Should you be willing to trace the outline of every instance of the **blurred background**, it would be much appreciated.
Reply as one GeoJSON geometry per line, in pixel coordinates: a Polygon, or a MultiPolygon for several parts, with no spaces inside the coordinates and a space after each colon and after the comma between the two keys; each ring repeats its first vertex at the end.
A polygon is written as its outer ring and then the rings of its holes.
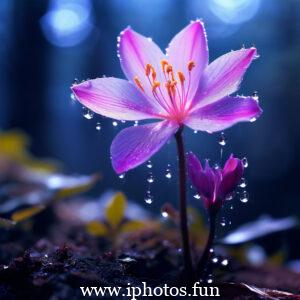
{"type": "MultiPolygon", "coordinates": [[[[233,201],[234,205],[229,217],[233,227],[267,213],[274,217],[283,217],[300,214],[299,188],[300,146],[300,125],[299,121],[300,101],[299,94],[300,79],[300,2],[296,0],[137,0],[48,0],[38,1],[0,0],[0,38],[0,88],[1,92],[0,107],[0,130],[20,128],[31,137],[31,150],[37,157],[50,157],[62,162],[65,171],[71,173],[87,173],[102,172],[103,178],[94,191],[94,196],[109,189],[123,190],[130,199],[138,201],[148,209],[158,212],[162,204],[167,201],[177,203],[176,147],[173,140],[151,159],[152,169],[145,164],[119,178],[112,169],[109,156],[109,149],[112,139],[123,127],[132,126],[132,122],[123,123],[89,114],[77,103],[71,99],[70,86],[76,79],[83,80],[105,75],[123,78],[116,51],[117,36],[128,24],[137,31],[154,39],[162,48],[166,48],[170,39],[193,19],[200,18],[205,22],[209,41],[210,61],[231,50],[256,45],[260,58],[254,61],[245,76],[239,94],[251,95],[257,92],[264,113],[256,122],[239,124],[225,131],[226,145],[220,145],[220,134],[195,133],[189,129],[185,129],[186,149],[192,150],[202,158],[210,158],[212,162],[220,163],[220,153],[222,148],[223,160],[232,152],[239,157],[246,157],[249,165],[246,171],[247,190],[246,201],[241,191],[233,201]],[[153,203],[148,206],[144,201],[145,194],[150,186],[153,203]],[[146,181],[150,171],[154,176],[153,184],[146,181]]],[[[194,191],[189,190],[189,202],[193,205],[200,201],[193,197],[194,191]]]]}

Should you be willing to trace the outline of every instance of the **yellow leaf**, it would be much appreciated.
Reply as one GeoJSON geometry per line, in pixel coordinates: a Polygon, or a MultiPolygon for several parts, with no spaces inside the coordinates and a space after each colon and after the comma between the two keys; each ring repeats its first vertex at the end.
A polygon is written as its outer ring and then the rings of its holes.
{"type": "Polygon", "coordinates": [[[141,229],[146,227],[147,226],[144,222],[136,220],[132,220],[125,223],[121,226],[121,232],[129,232],[141,229]]]}
{"type": "Polygon", "coordinates": [[[92,188],[95,183],[99,180],[100,176],[100,175],[95,174],[97,175],[86,176],[82,176],[77,178],[72,178],[68,179],[67,176],[60,176],[59,180],[61,180],[61,185],[57,190],[55,196],[58,199],[66,198],[77,194],[83,193],[87,191],[92,188]]]}
{"type": "Polygon", "coordinates": [[[90,221],[86,226],[86,230],[87,228],[88,233],[94,236],[104,236],[106,235],[108,231],[106,226],[100,222],[96,221],[90,221]]]}
{"type": "Polygon", "coordinates": [[[107,220],[111,226],[112,228],[116,228],[121,222],[124,216],[124,214],[126,206],[126,199],[125,195],[121,192],[117,192],[109,203],[106,209],[106,216],[107,220]]]}
{"type": "Polygon", "coordinates": [[[43,210],[45,209],[45,205],[39,205],[33,207],[27,208],[17,211],[16,212],[12,214],[11,219],[15,222],[19,222],[27,219],[30,218],[35,215],[39,213],[43,210]]]}

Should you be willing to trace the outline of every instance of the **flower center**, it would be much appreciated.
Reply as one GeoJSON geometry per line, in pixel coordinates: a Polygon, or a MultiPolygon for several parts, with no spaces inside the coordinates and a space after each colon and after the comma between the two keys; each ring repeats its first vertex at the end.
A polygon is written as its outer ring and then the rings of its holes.
{"type": "MultiPolygon", "coordinates": [[[[154,67],[150,64],[146,64],[145,69],[145,73],[153,95],[157,102],[166,110],[168,114],[166,118],[177,121],[178,123],[182,123],[187,114],[188,109],[187,108],[188,96],[190,88],[191,76],[192,71],[195,66],[194,61],[189,61],[187,65],[188,77],[187,81],[182,71],[178,71],[175,73],[172,65],[166,60],[161,60],[161,66],[164,77],[164,82],[157,81],[157,73],[154,67]]],[[[139,78],[136,75],[134,78],[135,83],[140,90],[145,94],[145,88],[139,78]]]]}

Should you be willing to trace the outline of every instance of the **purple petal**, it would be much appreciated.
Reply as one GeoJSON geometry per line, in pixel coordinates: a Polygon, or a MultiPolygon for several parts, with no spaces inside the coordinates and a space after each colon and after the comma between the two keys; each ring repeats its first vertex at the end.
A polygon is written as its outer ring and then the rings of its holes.
{"type": "Polygon", "coordinates": [[[145,92],[149,97],[153,99],[154,103],[159,106],[156,101],[153,97],[152,88],[149,82],[149,80],[145,73],[145,68],[147,64],[151,64],[155,68],[157,75],[157,80],[164,83],[164,78],[163,73],[161,67],[161,61],[166,58],[161,50],[152,40],[141,35],[129,28],[121,32],[120,38],[119,51],[121,67],[122,67],[124,73],[128,79],[134,83],[137,76],[145,92]]]}
{"type": "Polygon", "coordinates": [[[237,186],[240,181],[243,174],[243,166],[242,161],[238,159],[231,156],[227,161],[224,167],[223,172],[223,177],[222,179],[217,193],[219,198],[224,200],[228,195],[232,193],[237,186]]]}
{"type": "Polygon", "coordinates": [[[178,129],[178,124],[168,121],[163,121],[161,122],[155,123],[133,127],[130,127],[123,130],[116,136],[111,145],[111,155],[113,167],[118,174],[125,172],[141,164],[147,160],[159,150],[178,129]]]}
{"type": "Polygon", "coordinates": [[[262,112],[262,111],[258,103],[254,98],[250,97],[241,97],[243,96],[231,97],[229,96],[206,106],[202,107],[195,111],[190,114],[185,121],[185,124],[190,127],[194,130],[198,130],[210,132],[214,132],[218,131],[223,130],[239,122],[256,120],[262,112]]]}
{"type": "Polygon", "coordinates": [[[196,186],[197,178],[200,172],[204,171],[203,170],[201,163],[195,155],[191,152],[190,152],[187,157],[187,164],[189,177],[193,185],[196,186]]]}
{"type": "Polygon", "coordinates": [[[72,90],[79,102],[93,111],[104,116],[116,119],[125,120],[139,120],[157,117],[158,111],[132,84],[125,80],[114,78],[98,78],[100,79],[89,80],[77,85],[72,86],[72,90]]]}
{"type": "Polygon", "coordinates": [[[203,24],[201,21],[197,20],[186,27],[175,36],[172,40],[169,45],[168,52],[168,62],[172,65],[175,72],[181,71],[185,75],[186,81],[189,80],[188,64],[191,60],[195,63],[195,67],[192,70],[190,74],[191,78],[188,98],[192,99],[198,87],[200,79],[204,69],[208,63],[208,49],[205,29],[203,24]]]}
{"type": "Polygon", "coordinates": [[[204,168],[203,170],[200,162],[194,154],[190,153],[188,156],[188,171],[189,177],[193,185],[197,190],[200,195],[205,198],[209,201],[213,200],[214,194],[214,176],[213,172],[209,166],[208,162],[206,162],[205,170],[204,168]]]}
{"type": "Polygon", "coordinates": [[[196,109],[216,101],[235,92],[238,88],[244,74],[250,64],[256,55],[256,48],[251,48],[249,49],[243,49],[230,52],[218,58],[210,64],[204,71],[199,88],[195,96],[193,103],[196,109]]]}

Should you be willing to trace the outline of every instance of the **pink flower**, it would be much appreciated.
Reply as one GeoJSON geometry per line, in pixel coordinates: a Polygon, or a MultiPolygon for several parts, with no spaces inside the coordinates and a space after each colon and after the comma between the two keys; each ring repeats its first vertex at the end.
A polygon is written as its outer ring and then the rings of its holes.
{"type": "Polygon", "coordinates": [[[208,160],[207,159],[204,169],[199,160],[193,153],[188,153],[188,169],[189,177],[193,185],[196,189],[201,197],[203,198],[205,207],[208,209],[214,209],[218,210],[222,205],[223,201],[232,193],[237,186],[240,181],[243,174],[243,165],[240,159],[234,158],[232,154],[226,162],[223,169],[215,169],[210,167],[208,160]]]}
{"type": "Polygon", "coordinates": [[[208,65],[208,50],[205,30],[201,21],[195,21],[186,27],[173,38],[165,55],[153,41],[128,28],[122,32],[119,38],[119,53],[121,66],[128,80],[113,78],[100,78],[83,82],[72,86],[73,93],[82,104],[100,115],[120,120],[135,120],[156,119],[160,121],[122,130],[115,138],[111,146],[111,154],[113,167],[117,173],[122,173],[143,163],[156,153],[181,126],[186,125],[194,130],[213,132],[222,130],[242,121],[248,121],[259,116],[262,111],[254,97],[228,96],[236,91],[246,70],[256,55],[256,48],[242,49],[230,52],[220,57],[208,65]]]}

